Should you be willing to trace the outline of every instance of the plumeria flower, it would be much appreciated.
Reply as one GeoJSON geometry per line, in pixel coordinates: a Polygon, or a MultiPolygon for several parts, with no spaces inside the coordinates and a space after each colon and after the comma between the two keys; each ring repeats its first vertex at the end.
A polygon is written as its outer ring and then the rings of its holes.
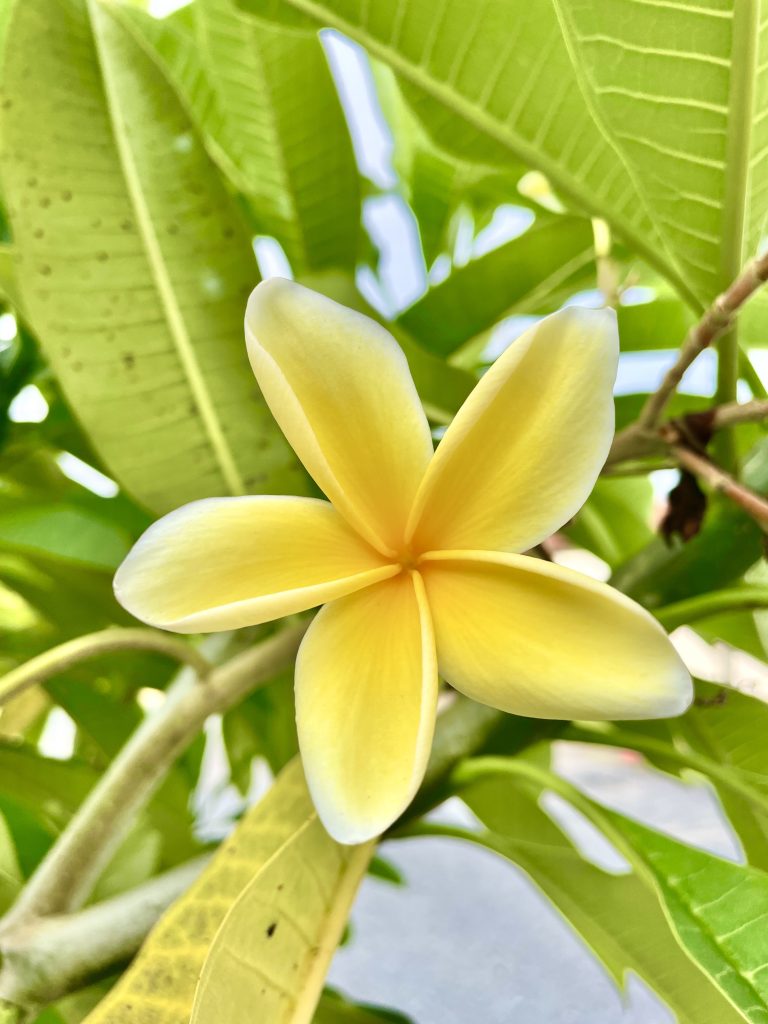
{"type": "Polygon", "coordinates": [[[516,340],[481,379],[433,451],[430,430],[402,352],[392,336],[375,322],[293,282],[273,278],[253,290],[244,321],[249,358],[265,399],[289,442],[328,500],[265,495],[203,499],[169,514],[148,529],[117,572],[114,589],[124,607],[146,623],[183,633],[235,629],[324,605],[310,625],[298,654],[295,679],[298,732],[308,785],[325,827],[341,843],[360,843],[380,833],[406,809],[422,779],[433,738],[439,674],[463,694],[509,713],[550,719],[640,719],[678,715],[692,700],[691,679],[661,627],[644,609],[608,586],[523,552],[547,538],[577,512],[590,493],[607,455],[614,428],[612,389],[619,355],[614,313],[570,307],[542,320],[516,340]]]}

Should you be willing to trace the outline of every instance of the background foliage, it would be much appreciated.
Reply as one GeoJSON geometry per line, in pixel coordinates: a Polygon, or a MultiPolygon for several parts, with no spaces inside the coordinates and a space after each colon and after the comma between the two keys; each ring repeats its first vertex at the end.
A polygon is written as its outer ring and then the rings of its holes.
{"type": "MultiPolygon", "coordinates": [[[[159,721],[190,681],[175,663],[201,652],[214,666],[249,655],[271,630],[192,642],[192,655],[123,633],[124,649],[71,660],[21,686],[15,670],[53,648],[96,631],[133,625],[112,597],[110,576],[150,519],[192,499],[227,493],[311,493],[310,483],[272,420],[248,369],[242,335],[244,299],[274,259],[297,279],[386,322],[403,347],[437,437],[485,367],[526,323],[571,301],[617,307],[625,370],[645,359],[659,369],[720,292],[762,251],[768,207],[768,14],[760,0],[622,0],[596,5],[567,0],[367,3],[363,0],[195,0],[161,20],[127,1],[1,0],[0,189],[2,204],[0,352],[0,668],[11,673],[0,686],[0,910],[23,897],[0,931],[0,1020],[63,1024],[202,1024],[246,1020],[365,1024],[403,1018],[323,989],[323,980],[362,874],[394,875],[372,848],[338,848],[317,823],[296,758],[289,650],[263,662],[245,699],[213,695],[157,770],[158,787],[137,782],[135,808],[111,830],[69,895],[50,898],[38,930],[21,931],[46,855],[78,832],[76,810],[102,792],[106,770],[141,722],[159,721]],[[202,718],[225,709],[221,733],[233,784],[246,795],[255,758],[264,759],[277,781],[214,853],[201,802],[202,718]],[[337,59],[339,35],[360,45],[372,101],[393,141],[388,180],[366,166],[366,140],[337,59]],[[384,200],[416,239],[411,302],[393,293],[392,259],[373,214],[384,200]],[[50,735],[63,720],[72,743],[50,757],[50,735]],[[130,967],[127,963],[160,911],[179,896],[130,967]]],[[[612,726],[517,721],[458,700],[442,717],[426,786],[393,836],[442,834],[483,845],[524,870],[622,986],[630,970],[644,979],[685,1024],[768,1022],[768,710],[760,697],[701,682],[695,706],[678,721],[612,726]],[[726,862],[600,806],[550,770],[552,743],[565,740],[635,749],[665,774],[709,780],[740,843],[744,862],[726,862]],[[585,815],[626,859],[627,872],[613,875],[586,860],[541,799],[554,791],[585,815]],[[424,813],[458,793],[480,821],[474,832],[424,821],[424,813]]],[[[653,472],[676,465],[675,451],[656,437],[646,450],[613,466],[551,551],[566,544],[600,558],[615,585],[649,607],[670,630],[682,626],[765,659],[764,532],[739,502],[715,493],[693,515],[696,538],[666,542],[655,532],[653,472]]],[[[765,399],[768,300],[758,292],[720,340],[715,403],[765,399]]],[[[748,488],[768,493],[768,447],[757,415],[716,437],[710,452],[748,488]]],[[[640,373],[645,393],[619,390],[617,427],[633,425],[657,378],[640,373]]],[[[666,412],[678,418],[711,403],[680,392],[666,412]]]]}

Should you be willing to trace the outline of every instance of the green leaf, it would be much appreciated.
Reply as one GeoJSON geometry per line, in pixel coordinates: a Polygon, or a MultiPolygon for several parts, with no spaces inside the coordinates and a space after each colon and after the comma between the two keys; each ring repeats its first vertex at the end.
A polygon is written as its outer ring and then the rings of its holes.
{"type": "MultiPolygon", "coordinates": [[[[15,269],[15,254],[12,246],[8,244],[0,244],[0,294],[12,304],[17,310],[21,309],[15,269]]],[[[7,20],[10,12],[11,4],[4,4],[0,14],[0,18],[7,20]]]]}
{"type": "Polygon", "coordinates": [[[14,237],[23,303],[62,386],[111,473],[141,502],[158,514],[194,498],[251,491],[303,492],[305,477],[262,401],[248,366],[242,334],[243,305],[258,277],[248,235],[236,208],[161,72],[107,11],[90,0],[28,0],[14,4],[2,77],[2,180],[14,237]],[[31,53],[35,54],[35,74],[28,74],[31,53]]]}
{"type": "Polygon", "coordinates": [[[14,901],[23,883],[23,878],[12,834],[5,817],[0,813],[0,913],[4,914],[14,901]]]}
{"type": "Polygon", "coordinates": [[[654,878],[680,942],[692,958],[739,1011],[743,1019],[753,1024],[765,1024],[768,1020],[768,947],[765,924],[768,914],[768,874],[754,868],[736,864],[692,848],[618,815],[610,814],[611,821],[631,844],[654,878]]]}
{"type": "Polygon", "coordinates": [[[333,990],[326,989],[321,998],[313,1019],[313,1024],[413,1024],[412,1020],[404,1015],[378,1006],[356,1004],[349,1001],[333,990]]]}
{"type": "Polygon", "coordinates": [[[598,481],[590,497],[572,522],[564,530],[569,539],[595,553],[611,566],[615,566],[630,557],[652,540],[654,535],[650,525],[653,493],[651,482],[644,478],[611,479],[605,478],[598,481]]]}
{"type": "MultiPolygon", "coordinates": [[[[265,798],[248,811],[230,837],[222,845],[203,874],[157,924],[129,969],[87,1020],[89,1024],[132,1024],[145,1018],[155,1024],[189,1024],[197,982],[212,944],[239,898],[261,879],[266,906],[254,908],[254,942],[238,952],[244,957],[268,947],[287,953],[285,963],[270,964],[271,978],[284,985],[309,966],[304,951],[299,962],[294,955],[304,941],[287,918],[292,918],[302,930],[309,926],[308,915],[318,912],[315,924],[329,911],[323,896],[330,897],[346,856],[360,857],[359,850],[337,846],[326,834],[320,835],[299,762],[295,759],[279,776],[265,798]],[[274,875],[274,864],[291,864],[291,874],[274,875]],[[293,857],[311,855],[298,866],[293,857]],[[302,964],[294,973],[292,963],[302,964]]],[[[261,999],[275,994],[265,979],[257,977],[256,1003],[243,997],[241,1012],[251,1012],[261,999]]],[[[285,1019],[261,1015],[257,1018],[264,1024],[285,1019]]],[[[234,1021],[233,1017],[222,1011],[212,1019],[234,1021]]]]}
{"type": "MultiPolygon", "coordinates": [[[[683,744],[724,766],[746,774],[751,784],[768,790],[768,747],[764,741],[768,731],[768,705],[760,700],[730,688],[696,681],[696,701],[686,714],[668,725],[683,744]]],[[[749,863],[764,870],[768,870],[768,816],[726,787],[718,786],[718,793],[726,812],[740,839],[749,863]]]]}
{"type": "Polygon", "coordinates": [[[469,212],[477,222],[487,219],[501,203],[525,203],[516,187],[525,170],[523,166],[499,168],[467,161],[435,144],[405,102],[397,82],[389,67],[379,62],[373,62],[373,74],[379,100],[393,136],[393,163],[417,221],[426,263],[429,267],[440,253],[452,254],[455,246],[455,227],[457,214],[469,212]]]}
{"type": "Polygon", "coordinates": [[[150,828],[142,827],[134,827],[129,834],[105,869],[88,901],[95,903],[131,889],[153,876],[161,867],[162,840],[158,832],[150,828]]]}
{"type": "Polygon", "coordinates": [[[39,505],[13,502],[0,504],[0,547],[107,571],[114,571],[127,554],[132,540],[123,529],[104,516],[97,516],[72,504],[53,504],[39,505]]]}
{"type": "MultiPolygon", "coordinates": [[[[732,5],[723,0],[694,6],[672,3],[583,4],[572,0],[538,0],[521,9],[512,22],[507,0],[485,0],[469,10],[465,5],[412,0],[408,6],[368,4],[360,0],[289,0],[281,7],[348,35],[394,69],[415,111],[439,143],[468,159],[503,163],[520,160],[544,172],[561,194],[588,212],[604,217],[612,228],[695,305],[707,302],[736,274],[747,253],[757,248],[766,212],[765,163],[768,158],[768,122],[753,115],[764,106],[768,74],[764,53],[765,15],[760,2],[732,5]]],[[[275,7],[256,0],[240,0],[248,10],[275,15],[275,7]]]]}
{"type": "Polygon", "coordinates": [[[402,314],[397,323],[424,346],[443,356],[447,356],[507,315],[546,311],[554,293],[563,298],[594,280],[593,238],[590,223],[582,218],[542,216],[523,234],[458,269],[402,314]]]}
{"type": "Polygon", "coordinates": [[[490,832],[468,833],[463,837],[493,850],[521,867],[599,958],[619,986],[624,984],[628,970],[643,978],[678,1015],[679,1024],[735,1024],[739,1017],[681,950],[671,932],[660,904],[644,879],[635,874],[611,874],[584,860],[568,839],[539,806],[535,798],[504,779],[489,779],[462,790],[462,797],[490,832]]]}
{"type": "Polygon", "coordinates": [[[680,347],[689,329],[695,321],[695,317],[688,307],[678,298],[658,298],[649,302],[627,305],[620,305],[617,309],[618,325],[622,351],[644,351],[664,349],[676,349],[680,347]]]}
{"type": "Polygon", "coordinates": [[[338,845],[325,831],[307,794],[301,815],[296,817],[293,833],[259,869],[228,912],[209,949],[197,987],[190,1024],[218,1024],[223,1018],[231,1024],[249,1024],[255,1018],[267,1024],[302,1024],[310,1020],[319,998],[330,961],[342,936],[351,904],[370,860],[376,842],[351,847],[338,845]]]}
{"type": "Polygon", "coordinates": [[[372,876],[396,886],[404,886],[406,881],[403,875],[397,867],[390,861],[378,855],[372,858],[368,867],[368,872],[372,876]]]}
{"type": "Polygon", "coordinates": [[[347,126],[321,43],[315,33],[296,32],[265,22],[256,24],[240,12],[231,0],[201,0],[160,21],[128,6],[117,13],[154,54],[178,92],[213,157],[251,202],[259,231],[279,239],[296,273],[333,267],[354,269],[360,234],[360,200],[357,169],[347,126]]]}
{"type": "Polygon", "coordinates": [[[293,671],[260,688],[239,705],[226,713],[223,718],[223,734],[233,783],[246,795],[250,790],[252,761],[258,757],[264,757],[273,773],[277,774],[298,752],[293,687],[293,671]]]}

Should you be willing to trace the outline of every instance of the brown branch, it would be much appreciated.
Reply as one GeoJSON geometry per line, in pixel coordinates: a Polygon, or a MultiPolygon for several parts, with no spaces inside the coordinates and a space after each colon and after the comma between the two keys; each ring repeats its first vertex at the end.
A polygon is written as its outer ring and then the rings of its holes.
{"type": "MultiPolygon", "coordinates": [[[[636,421],[617,434],[612,445],[607,464],[612,465],[625,460],[642,457],[659,449],[658,427],[664,410],[677,389],[686,371],[700,354],[730,328],[736,315],[745,302],[768,280],[768,252],[752,261],[726,291],[719,296],[689,332],[674,364],[667,372],[657,390],[648,397],[636,421]]],[[[719,427],[724,427],[749,420],[735,419],[729,422],[727,415],[719,427]]],[[[720,408],[734,408],[734,402],[720,408]]],[[[754,407],[755,403],[745,403],[754,407]]]]}
{"type": "Polygon", "coordinates": [[[705,349],[731,326],[736,314],[742,306],[768,278],[768,252],[762,256],[752,261],[726,291],[716,298],[714,302],[697,324],[691,328],[675,363],[667,372],[658,390],[650,395],[641,412],[637,422],[641,430],[656,427],[665,408],[678,386],[686,370],[705,349]]]}
{"type": "MultiPolygon", "coordinates": [[[[603,471],[606,475],[617,475],[617,467],[627,463],[653,456],[663,455],[664,449],[669,445],[668,435],[671,428],[679,427],[681,422],[685,422],[686,416],[681,420],[669,420],[660,426],[653,429],[641,429],[638,421],[617,434],[613,444],[603,471]]],[[[706,416],[709,428],[713,432],[742,424],[755,423],[768,419],[768,400],[758,399],[742,403],[727,403],[699,413],[689,414],[693,418],[706,416]]],[[[639,471],[645,472],[648,467],[637,467],[639,471]]]]}
{"type": "Polygon", "coordinates": [[[768,532],[768,500],[738,481],[712,461],[704,454],[680,442],[680,435],[676,433],[669,438],[669,448],[680,466],[708,484],[711,489],[725,495],[753,518],[764,531],[768,532]]]}

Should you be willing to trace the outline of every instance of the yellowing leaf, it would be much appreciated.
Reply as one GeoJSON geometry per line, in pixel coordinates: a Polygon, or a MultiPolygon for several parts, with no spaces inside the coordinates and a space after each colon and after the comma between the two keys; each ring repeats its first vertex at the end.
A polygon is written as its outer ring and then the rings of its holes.
{"type": "Polygon", "coordinates": [[[375,842],[347,848],[332,841],[314,813],[275,853],[252,880],[227,915],[212,944],[199,982],[190,1024],[248,1024],[256,1020],[268,1024],[308,1024],[312,1020],[331,957],[338,945],[354,895],[370,860],[375,842]]]}
{"type": "MultiPolygon", "coordinates": [[[[283,966],[255,958],[261,939],[273,943],[277,955],[285,955],[292,994],[301,1000],[301,985],[317,997],[322,984],[322,970],[335,946],[355,887],[365,869],[372,849],[340,847],[321,829],[307,791],[300,763],[296,758],[284,769],[265,798],[246,814],[230,838],[224,842],[205,872],[156,925],[130,968],[99,1006],[87,1017],[86,1024],[188,1024],[201,971],[213,942],[215,951],[227,944],[254,974],[248,981],[256,992],[237,989],[243,1005],[240,1011],[259,1024],[310,1019],[286,1014],[287,1001],[279,1000],[282,1017],[254,1011],[262,988],[268,987],[256,969],[275,972],[268,977],[288,986],[283,966]],[[241,920],[241,906],[248,905],[253,916],[254,940],[239,950],[229,924],[241,920]],[[292,932],[291,920],[302,929],[302,938],[292,932]]],[[[232,1008],[201,1016],[206,988],[220,1000],[225,995],[217,990],[230,986],[230,996],[236,1004],[233,980],[216,980],[218,954],[205,968],[195,1019],[235,1024],[232,1008]]]]}

